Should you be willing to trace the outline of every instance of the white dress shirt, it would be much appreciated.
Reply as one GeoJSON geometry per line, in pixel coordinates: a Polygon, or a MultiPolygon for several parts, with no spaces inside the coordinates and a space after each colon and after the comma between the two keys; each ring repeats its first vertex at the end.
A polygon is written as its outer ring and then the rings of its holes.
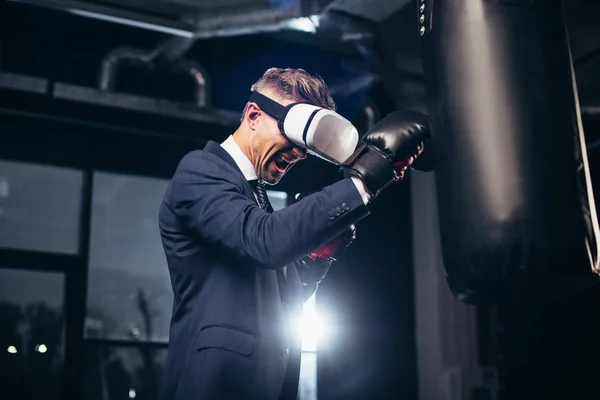
{"type": "Polygon", "coordinates": [[[231,156],[237,165],[240,169],[247,181],[256,180],[258,179],[258,177],[254,168],[254,167],[250,161],[240,148],[231,135],[225,140],[225,141],[221,143],[221,147],[231,156]]]}

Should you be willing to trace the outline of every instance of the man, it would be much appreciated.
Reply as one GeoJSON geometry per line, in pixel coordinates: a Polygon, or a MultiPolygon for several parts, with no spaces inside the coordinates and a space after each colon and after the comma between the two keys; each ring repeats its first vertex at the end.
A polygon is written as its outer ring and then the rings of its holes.
{"type": "Polygon", "coordinates": [[[209,142],[203,150],[194,151],[183,157],[166,192],[160,211],[159,225],[174,292],[169,351],[161,392],[162,400],[207,399],[296,399],[300,360],[300,344],[289,330],[289,320],[300,312],[303,300],[309,297],[326,273],[336,251],[351,242],[351,226],[369,213],[366,205],[388,185],[399,180],[420,153],[428,137],[428,130],[420,115],[408,113],[389,117],[364,136],[360,147],[354,151],[359,136],[351,124],[333,111],[335,106],[322,79],[310,75],[303,70],[271,68],[255,83],[238,129],[221,144],[209,142]],[[307,151],[342,165],[347,177],[275,213],[265,199],[264,183],[274,185],[300,160],[307,156],[307,151]]]}

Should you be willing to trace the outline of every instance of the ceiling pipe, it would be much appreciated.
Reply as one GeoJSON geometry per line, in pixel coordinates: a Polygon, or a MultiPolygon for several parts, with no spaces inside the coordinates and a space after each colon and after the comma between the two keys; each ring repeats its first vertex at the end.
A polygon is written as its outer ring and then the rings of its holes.
{"type": "Polygon", "coordinates": [[[114,92],[119,68],[123,62],[146,68],[163,69],[168,68],[174,71],[188,76],[194,84],[195,88],[195,103],[198,107],[203,108],[210,105],[210,82],[207,74],[205,70],[200,64],[185,58],[179,58],[193,44],[193,40],[177,38],[177,40],[169,41],[159,47],[154,51],[148,53],[138,49],[128,48],[117,48],[109,52],[102,60],[100,69],[99,86],[100,90],[105,91],[114,92]]]}

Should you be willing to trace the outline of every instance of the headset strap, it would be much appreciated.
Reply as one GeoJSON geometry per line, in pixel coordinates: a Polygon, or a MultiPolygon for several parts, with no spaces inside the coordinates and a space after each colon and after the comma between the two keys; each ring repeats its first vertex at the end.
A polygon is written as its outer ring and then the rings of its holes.
{"type": "Polygon", "coordinates": [[[278,121],[283,122],[288,111],[290,107],[286,107],[271,99],[263,95],[257,91],[253,91],[248,101],[250,102],[254,102],[264,111],[268,114],[277,119],[278,121]]]}

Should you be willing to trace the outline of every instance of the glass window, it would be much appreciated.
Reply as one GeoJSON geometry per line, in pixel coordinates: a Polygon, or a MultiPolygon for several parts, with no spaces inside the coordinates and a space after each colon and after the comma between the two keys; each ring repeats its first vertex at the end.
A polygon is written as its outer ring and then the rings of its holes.
{"type": "Polygon", "coordinates": [[[0,268],[0,381],[2,397],[7,399],[18,398],[35,400],[40,399],[59,399],[63,377],[64,353],[64,275],[60,273],[43,272],[0,268]]]}
{"type": "Polygon", "coordinates": [[[267,190],[267,195],[272,206],[275,211],[276,211],[283,208],[287,206],[287,193],[284,192],[267,190]]]}
{"type": "Polygon", "coordinates": [[[0,247],[16,249],[72,254],[78,253],[80,214],[82,193],[83,175],[82,171],[58,167],[0,160],[0,247]]]}
{"type": "Polygon", "coordinates": [[[148,346],[150,345],[124,346],[100,345],[96,343],[90,343],[86,345],[83,389],[84,393],[83,398],[89,400],[122,399],[151,400],[157,399],[161,381],[163,370],[167,355],[167,348],[148,346]]]}
{"type": "Polygon", "coordinates": [[[167,341],[172,305],[172,292],[166,260],[160,239],[158,224],[158,211],[168,184],[168,180],[98,172],[94,174],[92,212],[86,324],[86,337],[144,341],[167,341]]]}

